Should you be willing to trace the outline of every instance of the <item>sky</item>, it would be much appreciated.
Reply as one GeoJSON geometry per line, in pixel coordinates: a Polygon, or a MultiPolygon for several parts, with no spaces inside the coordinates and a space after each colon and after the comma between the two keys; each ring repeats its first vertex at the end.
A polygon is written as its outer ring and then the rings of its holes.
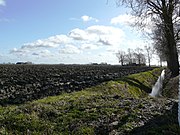
{"type": "Polygon", "coordinates": [[[57,64],[61,63],[70,64],[84,64],[105,62],[109,64],[119,64],[115,54],[119,50],[123,50],[125,51],[129,48],[134,49],[138,47],[142,48],[149,43],[145,40],[137,30],[128,25],[134,21],[128,13],[130,11],[123,7],[117,7],[115,1],[115,0],[93,0],[24,0],[0,0],[0,47],[1,45],[0,54],[0,63],[8,62],[15,63],[19,61],[30,61],[37,64],[57,64]]]}

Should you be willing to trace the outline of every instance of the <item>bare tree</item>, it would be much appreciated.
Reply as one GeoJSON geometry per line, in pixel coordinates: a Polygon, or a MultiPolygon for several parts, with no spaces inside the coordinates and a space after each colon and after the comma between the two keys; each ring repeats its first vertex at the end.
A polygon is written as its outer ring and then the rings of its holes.
{"type": "Polygon", "coordinates": [[[132,49],[128,48],[126,57],[127,57],[128,64],[130,64],[130,66],[133,62],[133,55],[134,51],[132,49]]]}
{"type": "Polygon", "coordinates": [[[124,65],[126,53],[124,51],[120,51],[120,49],[116,54],[117,59],[118,58],[120,64],[121,62],[122,67],[124,65]]]}
{"type": "Polygon", "coordinates": [[[159,58],[160,65],[162,68],[162,62],[165,62],[166,60],[165,56],[161,53],[157,53],[157,54],[159,58]]]}
{"type": "Polygon", "coordinates": [[[141,52],[143,52],[143,49],[142,49],[138,47],[138,48],[135,49],[134,55],[138,63],[136,64],[142,65],[140,64],[145,64],[146,58],[145,60],[145,55],[141,52]]]}
{"type": "Polygon", "coordinates": [[[146,58],[144,54],[141,54],[141,65],[146,65],[146,58]]]}
{"type": "Polygon", "coordinates": [[[131,8],[132,9],[132,13],[140,18],[137,24],[141,27],[145,26],[144,25],[144,20],[150,17],[153,21],[157,19],[158,18],[163,29],[164,33],[165,40],[167,47],[166,45],[167,53],[167,65],[170,70],[172,73],[172,77],[175,76],[179,75],[179,68],[178,55],[176,45],[175,33],[174,28],[173,16],[178,14],[176,11],[179,1],[180,0],[117,0],[117,4],[124,4],[131,8]]]}
{"type": "Polygon", "coordinates": [[[149,46],[145,46],[144,48],[146,52],[146,55],[148,60],[149,68],[151,65],[151,61],[153,53],[154,55],[154,51],[153,47],[149,46]]]}
{"type": "Polygon", "coordinates": [[[164,35],[163,29],[159,27],[162,27],[160,26],[155,29],[157,30],[154,30],[153,35],[154,46],[155,52],[158,56],[159,58],[160,66],[162,66],[162,62],[165,61],[167,61],[167,55],[168,57],[167,52],[167,44],[166,39],[164,35]]]}

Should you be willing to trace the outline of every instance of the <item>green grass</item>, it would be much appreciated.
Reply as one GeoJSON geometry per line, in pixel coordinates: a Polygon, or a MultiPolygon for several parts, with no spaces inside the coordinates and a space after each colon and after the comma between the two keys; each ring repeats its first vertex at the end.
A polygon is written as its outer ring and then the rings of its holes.
{"type": "Polygon", "coordinates": [[[148,94],[159,75],[162,69],[153,69],[155,70],[142,73],[132,75],[112,81],[106,82],[94,87],[88,88],[78,92],[69,93],[61,94],[63,95],[49,97],[24,104],[15,106],[0,107],[0,134],[17,134],[21,135],[26,134],[38,135],[43,134],[60,134],[64,135],[73,134],[81,135],[84,134],[88,135],[99,134],[106,134],[112,130],[113,128],[119,130],[123,129],[129,131],[134,127],[133,122],[137,117],[136,113],[139,113],[139,109],[143,108],[143,104],[138,104],[134,106],[136,107],[131,108],[131,100],[126,99],[131,99],[148,98],[148,94]],[[110,124],[118,120],[118,125],[110,124]]]}

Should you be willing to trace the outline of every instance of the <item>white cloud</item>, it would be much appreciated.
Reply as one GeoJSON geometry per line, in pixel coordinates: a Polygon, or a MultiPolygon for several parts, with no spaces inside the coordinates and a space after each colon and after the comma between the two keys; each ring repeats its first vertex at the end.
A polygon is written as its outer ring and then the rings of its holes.
{"type": "Polygon", "coordinates": [[[134,29],[136,25],[137,27],[138,28],[140,29],[137,29],[147,33],[152,33],[152,31],[154,27],[154,22],[150,19],[155,18],[156,18],[156,15],[152,16],[141,15],[145,17],[140,18],[142,17],[140,17],[135,16],[128,14],[123,14],[121,15],[120,15],[116,17],[112,18],[110,23],[114,25],[130,26],[133,26],[133,27],[134,29]],[[140,26],[140,27],[137,26],[139,25],[137,25],[139,22],[140,26]]]}
{"type": "Polygon", "coordinates": [[[109,42],[111,41],[109,41],[105,38],[100,38],[99,41],[99,43],[102,43],[104,45],[113,45],[109,42]]]}
{"type": "Polygon", "coordinates": [[[59,50],[59,53],[64,54],[77,54],[81,53],[81,50],[77,47],[73,45],[65,45],[65,47],[59,50]]]}
{"type": "Polygon", "coordinates": [[[35,52],[33,52],[32,55],[34,56],[47,57],[53,57],[54,56],[50,51],[45,49],[46,50],[42,50],[35,52]]]}
{"type": "Polygon", "coordinates": [[[20,55],[21,56],[26,54],[30,51],[27,50],[14,48],[15,49],[10,50],[10,54],[20,55]]]}
{"type": "Polygon", "coordinates": [[[99,22],[99,20],[95,18],[85,15],[80,18],[85,22],[92,21],[99,22]]]}
{"type": "Polygon", "coordinates": [[[112,32],[115,32],[113,31],[118,30],[118,28],[110,26],[96,25],[92,26],[91,26],[87,28],[88,33],[93,34],[103,35],[112,34],[112,32]]]}
{"type": "Polygon", "coordinates": [[[145,48],[143,47],[151,43],[148,39],[148,41],[144,41],[139,39],[126,39],[126,42],[124,42],[120,45],[114,46],[108,46],[106,49],[106,51],[114,54],[118,52],[118,50],[121,50],[126,52],[129,48],[132,49],[136,49],[137,47],[141,48],[145,48]]]}
{"type": "Polygon", "coordinates": [[[91,26],[84,30],[80,29],[77,28],[72,30],[69,35],[69,37],[73,38],[75,40],[79,40],[80,44],[89,43],[87,44],[102,45],[107,45],[105,46],[120,44],[122,42],[125,35],[123,31],[121,29],[114,27],[110,26],[94,25],[95,26],[91,26]]]}
{"type": "Polygon", "coordinates": [[[70,30],[69,37],[70,37],[76,40],[87,40],[88,38],[88,34],[86,33],[87,32],[78,28],[76,28],[77,29],[73,29],[71,32],[70,30]]]}
{"type": "Polygon", "coordinates": [[[39,53],[33,52],[35,53],[32,53],[33,56],[39,56],[39,53]]]}
{"type": "Polygon", "coordinates": [[[123,41],[125,36],[124,32],[120,29],[115,27],[109,26],[98,25],[94,25],[94,26],[87,27],[86,29],[81,29],[77,28],[70,31],[69,34],[65,35],[60,35],[52,36],[48,38],[44,39],[39,39],[33,42],[23,44],[19,49],[15,48],[11,50],[10,49],[10,53],[15,55],[16,56],[23,56],[23,58],[29,58],[28,61],[31,57],[38,60],[42,59],[44,62],[44,59],[55,60],[57,60],[57,57],[66,56],[68,56],[72,58],[77,57],[76,61],[80,55],[83,55],[83,58],[87,53],[87,51],[92,53],[92,55],[108,47],[112,47],[114,46],[121,45],[123,41]],[[74,54],[73,56],[69,54],[74,54]]]}
{"type": "Polygon", "coordinates": [[[114,27],[108,26],[97,25],[89,27],[88,27],[86,31],[87,31],[89,35],[93,35],[97,38],[95,38],[92,36],[89,37],[93,37],[93,40],[97,40],[96,42],[100,45],[113,45],[120,44],[123,40],[125,34],[124,33],[121,29],[114,27]]]}
{"type": "Polygon", "coordinates": [[[1,6],[5,6],[6,4],[5,0],[0,0],[0,4],[1,6]]]}
{"type": "Polygon", "coordinates": [[[98,46],[97,45],[89,44],[82,44],[80,48],[82,50],[94,50],[98,49],[98,46]]]}
{"type": "Polygon", "coordinates": [[[29,49],[44,48],[55,48],[62,44],[65,44],[71,41],[70,40],[66,35],[55,35],[57,36],[53,36],[46,39],[40,39],[34,42],[30,43],[26,43],[20,48],[23,49],[29,49]]]}
{"type": "Polygon", "coordinates": [[[128,40],[126,43],[126,47],[124,44],[123,48],[125,51],[129,48],[134,49],[138,48],[137,47],[141,48],[145,48],[143,47],[151,42],[146,41],[146,42],[142,40],[138,39],[131,39],[133,40],[128,40]]]}
{"type": "Polygon", "coordinates": [[[125,25],[131,25],[135,23],[136,21],[136,17],[129,14],[122,14],[124,15],[120,15],[111,19],[111,24],[118,25],[118,24],[125,25]]]}

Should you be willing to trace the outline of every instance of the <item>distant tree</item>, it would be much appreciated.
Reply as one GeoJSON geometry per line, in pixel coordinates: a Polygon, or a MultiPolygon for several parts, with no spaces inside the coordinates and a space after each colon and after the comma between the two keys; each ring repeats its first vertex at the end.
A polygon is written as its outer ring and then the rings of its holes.
{"type": "Polygon", "coordinates": [[[172,77],[179,75],[179,68],[178,55],[176,45],[175,31],[174,28],[176,23],[177,22],[172,20],[174,20],[174,16],[178,16],[179,14],[179,12],[177,10],[180,3],[180,1],[178,0],[116,0],[118,5],[124,4],[132,9],[132,14],[133,14],[139,18],[137,22],[138,26],[139,26],[142,28],[143,28],[145,20],[146,20],[149,18],[151,18],[151,20],[155,21],[155,25],[156,23],[155,19],[161,20],[157,22],[158,24],[160,23],[164,33],[164,36],[166,44],[167,56],[166,54],[167,65],[171,72],[172,77]]]}
{"type": "Polygon", "coordinates": [[[162,29],[160,24],[159,26],[156,26],[158,27],[154,30],[153,35],[154,48],[156,52],[157,56],[158,55],[160,63],[160,66],[162,66],[162,62],[165,61],[167,61],[168,57],[168,53],[167,46],[168,46],[165,36],[163,28],[162,29]]]}
{"type": "Polygon", "coordinates": [[[126,58],[127,56],[127,63],[132,64],[133,62],[133,55],[134,51],[132,49],[128,48],[126,58]]]}
{"type": "Polygon", "coordinates": [[[141,54],[141,65],[146,65],[146,56],[143,54],[141,54]]]}
{"type": "Polygon", "coordinates": [[[151,61],[153,53],[154,55],[154,51],[153,47],[149,46],[145,46],[144,48],[146,52],[146,55],[148,60],[149,68],[151,65],[151,61]]]}
{"type": "Polygon", "coordinates": [[[138,48],[135,49],[134,54],[135,57],[137,61],[137,64],[142,65],[140,64],[145,64],[146,61],[145,56],[142,52],[143,52],[143,49],[142,49],[138,47],[138,48]]]}
{"type": "Polygon", "coordinates": [[[162,68],[162,62],[165,62],[166,60],[165,55],[164,57],[162,53],[157,53],[157,54],[159,58],[160,65],[162,68]]]}
{"type": "Polygon", "coordinates": [[[124,51],[120,51],[120,49],[116,54],[117,59],[118,58],[119,63],[121,63],[122,67],[124,65],[126,53],[124,51]]]}

